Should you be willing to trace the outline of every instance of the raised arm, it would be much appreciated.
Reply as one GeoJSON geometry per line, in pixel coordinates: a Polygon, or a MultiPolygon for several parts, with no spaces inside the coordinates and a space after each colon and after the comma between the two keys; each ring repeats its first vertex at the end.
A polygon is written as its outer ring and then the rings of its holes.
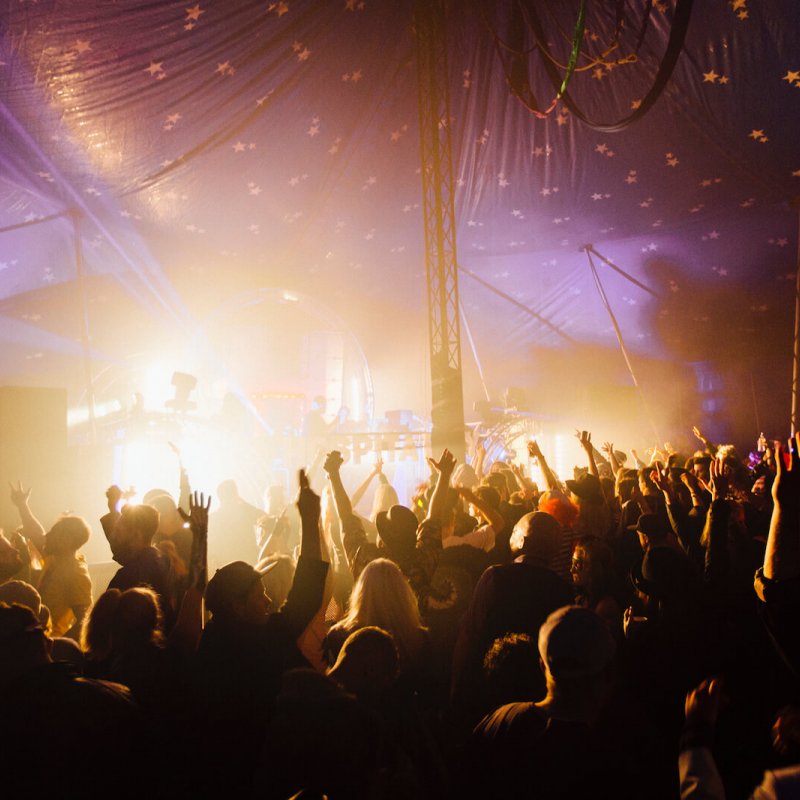
{"type": "Polygon", "coordinates": [[[703,568],[705,555],[695,528],[692,524],[686,512],[677,500],[674,489],[669,480],[665,468],[656,463],[650,477],[657,488],[661,491],[665,501],[665,505],[671,528],[681,547],[700,569],[703,568]]]}
{"type": "Polygon", "coordinates": [[[432,458],[428,458],[428,462],[431,469],[437,476],[437,482],[429,504],[427,519],[439,523],[442,519],[447,503],[447,495],[450,484],[450,480],[456,464],[456,458],[445,448],[438,462],[432,458]]]}
{"type": "Polygon", "coordinates": [[[727,577],[730,571],[730,557],[727,544],[730,507],[726,501],[729,485],[728,470],[721,457],[710,462],[710,486],[712,493],[712,500],[706,520],[702,541],[705,545],[705,581],[710,584],[719,583],[727,577]]]}
{"type": "Polygon", "coordinates": [[[535,458],[538,462],[545,484],[546,491],[559,491],[560,487],[545,458],[538,444],[535,440],[528,441],[528,452],[531,458],[535,458]]]}
{"type": "Polygon", "coordinates": [[[335,507],[340,520],[344,524],[353,514],[353,506],[341,480],[340,470],[343,463],[343,459],[340,451],[331,451],[324,460],[323,468],[328,476],[333,494],[335,507]]]}
{"type": "Polygon", "coordinates": [[[622,467],[622,466],[616,456],[613,443],[609,442],[605,442],[601,448],[602,452],[606,453],[614,475],[615,477],[622,467]]]}
{"type": "Polygon", "coordinates": [[[692,431],[695,436],[704,446],[705,451],[713,458],[716,457],[718,446],[712,443],[702,432],[697,426],[693,426],[692,431]]]}
{"type": "Polygon", "coordinates": [[[11,483],[11,492],[10,498],[12,503],[18,510],[22,525],[21,534],[33,544],[40,553],[44,556],[45,546],[45,529],[29,508],[29,501],[31,494],[31,488],[24,489],[20,481],[15,488],[11,483]]]}
{"type": "Polygon", "coordinates": [[[594,452],[591,442],[591,433],[587,431],[576,431],[576,435],[587,457],[588,465],[590,474],[599,477],[599,473],[595,459],[594,452]]]}
{"type": "Polygon", "coordinates": [[[764,558],[763,571],[764,578],[771,580],[784,580],[800,576],[800,459],[797,454],[800,447],[800,432],[789,441],[790,451],[790,460],[787,468],[783,447],[779,445],[775,454],[776,466],[776,474],[772,489],[772,493],[774,504],[764,558]]]}
{"type": "Polygon", "coordinates": [[[182,649],[189,655],[197,650],[202,633],[203,613],[203,597],[207,581],[207,562],[208,516],[211,500],[210,495],[206,501],[204,494],[196,492],[188,497],[189,513],[179,509],[184,520],[189,522],[192,535],[192,548],[189,567],[188,587],[182,599],[176,623],[168,639],[168,645],[172,648],[182,649]]]}
{"type": "Polygon", "coordinates": [[[378,458],[372,470],[361,484],[355,490],[351,498],[351,505],[354,507],[358,505],[369,487],[374,477],[382,476],[383,461],[379,458],[378,458]]]}
{"type": "Polygon", "coordinates": [[[458,492],[461,497],[475,508],[489,525],[492,527],[496,534],[501,532],[505,526],[505,521],[501,514],[487,503],[478,495],[468,488],[463,487],[459,487],[458,492]]]}

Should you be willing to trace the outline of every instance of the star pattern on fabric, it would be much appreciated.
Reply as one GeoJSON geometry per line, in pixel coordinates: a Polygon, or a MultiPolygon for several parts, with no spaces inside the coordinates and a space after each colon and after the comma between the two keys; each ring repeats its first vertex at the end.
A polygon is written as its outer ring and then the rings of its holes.
{"type": "Polygon", "coordinates": [[[676,167],[679,163],[678,158],[671,152],[666,152],[665,157],[666,161],[665,166],[676,167]]]}
{"type": "Polygon", "coordinates": [[[634,184],[638,182],[637,170],[631,169],[628,173],[625,179],[624,179],[626,183],[630,185],[634,184]]]}
{"type": "Polygon", "coordinates": [[[708,72],[703,74],[703,83],[716,83],[720,76],[712,69],[708,72]]]}
{"type": "Polygon", "coordinates": [[[753,129],[748,136],[753,139],[761,143],[765,143],[769,141],[768,137],[766,135],[764,130],[760,129],[753,129]]]}
{"type": "Polygon", "coordinates": [[[267,13],[273,13],[279,18],[285,14],[289,12],[289,6],[287,2],[279,2],[275,3],[270,3],[267,7],[267,13]]]}
{"type": "Polygon", "coordinates": [[[800,71],[795,71],[789,70],[782,80],[787,81],[791,85],[800,87],[800,71]]]}
{"type": "Polygon", "coordinates": [[[235,74],[236,70],[229,61],[224,61],[226,62],[217,63],[215,71],[215,74],[219,74],[223,76],[231,76],[235,74]]]}
{"type": "Polygon", "coordinates": [[[296,39],[292,44],[292,50],[296,55],[298,61],[303,62],[308,60],[312,52],[308,47],[296,39]]]}
{"type": "Polygon", "coordinates": [[[164,121],[162,128],[163,130],[168,131],[172,130],[182,118],[182,116],[179,112],[175,112],[175,113],[168,115],[164,121]]]}
{"type": "Polygon", "coordinates": [[[166,73],[163,67],[163,62],[150,62],[149,66],[143,70],[151,76],[156,79],[162,79],[166,77],[166,73]]]}

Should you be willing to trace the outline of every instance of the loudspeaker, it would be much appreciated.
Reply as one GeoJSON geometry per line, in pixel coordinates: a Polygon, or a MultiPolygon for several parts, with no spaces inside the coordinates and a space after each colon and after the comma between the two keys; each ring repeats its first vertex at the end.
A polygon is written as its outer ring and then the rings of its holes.
{"type": "Polygon", "coordinates": [[[30,505],[33,512],[46,528],[50,527],[59,513],[67,509],[67,391],[63,389],[1,386],[0,391],[0,526],[7,531],[15,529],[20,523],[17,509],[11,504],[9,482],[21,481],[24,487],[32,489],[30,505]]]}

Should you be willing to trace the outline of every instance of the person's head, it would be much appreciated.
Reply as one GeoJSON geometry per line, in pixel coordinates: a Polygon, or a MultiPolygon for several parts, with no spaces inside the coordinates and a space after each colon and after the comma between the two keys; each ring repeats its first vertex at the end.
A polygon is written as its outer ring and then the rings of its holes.
{"type": "Polygon", "coordinates": [[[21,557],[19,553],[0,530],[0,582],[6,581],[14,575],[21,569],[23,565],[21,557]]]}
{"type": "Polygon", "coordinates": [[[205,593],[206,607],[215,619],[224,624],[230,623],[263,624],[267,621],[271,605],[271,600],[265,590],[262,580],[262,574],[244,562],[239,561],[228,564],[217,570],[208,583],[205,593]]]}
{"type": "Polygon", "coordinates": [[[474,489],[480,482],[480,481],[474,469],[470,464],[464,463],[458,463],[454,471],[452,477],[452,485],[457,486],[462,486],[467,488],[474,489]]]}
{"type": "Polygon", "coordinates": [[[556,519],[548,513],[537,511],[523,515],[514,527],[510,540],[511,552],[517,555],[522,555],[540,562],[545,566],[549,566],[558,551],[561,538],[561,528],[556,519]]]}
{"type": "Polygon", "coordinates": [[[46,635],[44,629],[34,613],[30,608],[17,604],[0,603],[0,686],[5,683],[35,668],[51,661],[50,653],[52,642],[46,635]]]}
{"type": "Polygon", "coordinates": [[[495,640],[484,657],[483,667],[488,693],[492,699],[493,706],[497,707],[506,703],[535,700],[541,689],[538,661],[538,654],[536,644],[529,635],[521,633],[509,633],[495,640]]]}
{"type": "Polygon", "coordinates": [[[509,489],[507,480],[500,467],[498,470],[489,474],[484,478],[483,483],[497,491],[502,501],[507,501],[509,496],[509,489]]]}
{"type": "Polygon", "coordinates": [[[154,496],[148,501],[148,505],[150,505],[158,511],[159,515],[159,520],[158,533],[170,535],[181,529],[184,525],[184,521],[178,510],[175,500],[168,494],[162,493],[154,496]]]}
{"type": "Polygon", "coordinates": [[[116,523],[113,534],[113,548],[116,556],[126,561],[138,555],[144,550],[152,545],[153,538],[158,529],[159,519],[158,511],[150,505],[124,505],[116,523]]]}
{"type": "Polygon", "coordinates": [[[18,580],[10,580],[0,585],[0,603],[5,603],[9,605],[18,604],[30,609],[36,616],[46,633],[50,622],[50,617],[48,609],[42,605],[40,593],[31,584],[18,580]]]}
{"type": "Polygon", "coordinates": [[[652,470],[649,468],[643,468],[638,471],[638,481],[639,489],[643,495],[656,495],[660,492],[653,482],[651,476],[652,470]]]}
{"type": "Polygon", "coordinates": [[[668,526],[667,521],[662,514],[650,513],[640,515],[636,526],[636,530],[642,550],[645,552],[652,548],[666,546],[668,539],[668,526]]]}
{"type": "Polygon", "coordinates": [[[657,606],[663,612],[682,612],[693,604],[699,585],[699,578],[687,556],[681,551],[668,547],[649,548],[641,562],[633,567],[629,576],[635,589],[650,607],[657,606]]]}
{"type": "Polygon", "coordinates": [[[376,699],[393,685],[398,673],[400,661],[397,647],[391,634],[377,626],[365,626],[351,633],[345,641],[334,664],[328,671],[328,675],[346,690],[361,699],[368,701],[376,699]]]}
{"type": "Polygon", "coordinates": [[[597,537],[588,536],[578,539],[573,550],[570,571],[574,587],[581,595],[585,595],[591,600],[595,601],[610,591],[610,586],[613,574],[613,551],[607,543],[597,537]]]}
{"type": "Polygon", "coordinates": [[[590,609],[576,606],[567,606],[552,612],[539,629],[538,646],[541,665],[545,673],[549,696],[559,696],[565,699],[571,695],[591,695],[598,697],[608,682],[610,667],[614,658],[616,649],[615,641],[605,621],[590,609]]]}
{"type": "Polygon", "coordinates": [[[379,537],[379,546],[385,549],[387,554],[399,563],[403,563],[409,559],[413,553],[416,546],[416,540],[418,521],[415,514],[407,507],[400,505],[394,505],[386,512],[381,512],[376,515],[375,522],[379,537]]]}
{"type": "Polygon", "coordinates": [[[394,506],[399,505],[399,499],[396,491],[392,485],[388,483],[379,483],[376,489],[370,514],[370,520],[374,522],[376,521],[378,514],[387,512],[394,506]]]}
{"type": "Polygon", "coordinates": [[[615,480],[610,476],[601,476],[600,481],[604,498],[609,505],[614,505],[616,500],[615,489],[615,480]]]}
{"type": "Polygon", "coordinates": [[[47,534],[45,541],[45,554],[51,556],[74,556],[77,551],[88,542],[90,535],[90,529],[88,523],[81,517],[74,515],[63,515],[56,522],[47,534]]]}
{"type": "Polygon", "coordinates": [[[136,652],[151,645],[161,645],[163,641],[163,618],[157,593],[147,587],[135,587],[122,592],[119,597],[111,623],[111,640],[112,648],[115,653],[136,652]]]}
{"type": "Polygon", "coordinates": [[[579,516],[579,510],[577,506],[570,501],[568,497],[560,492],[548,491],[540,495],[538,503],[538,511],[547,513],[554,517],[562,528],[568,530],[574,528],[579,516]]]}
{"type": "Polygon", "coordinates": [[[692,462],[691,468],[697,478],[707,483],[710,479],[710,468],[711,458],[706,454],[701,452],[696,454],[691,460],[692,462]]]}
{"type": "Polygon", "coordinates": [[[348,611],[336,627],[351,630],[367,626],[374,626],[392,633],[403,661],[415,655],[419,646],[422,626],[417,599],[407,580],[395,562],[381,558],[372,561],[363,569],[352,591],[348,611]]]}
{"type": "Polygon", "coordinates": [[[501,496],[492,486],[478,486],[475,490],[475,495],[484,503],[494,510],[499,512],[501,504],[501,496]]]}
{"type": "Polygon", "coordinates": [[[233,479],[226,479],[217,486],[217,495],[220,505],[224,505],[236,503],[240,499],[237,484],[233,479]]]}
{"type": "Polygon", "coordinates": [[[598,477],[587,472],[583,472],[576,478],[565,482],[567,488],[573,497],[575,502],[580,506],[587,504],[600,504],[604,501],[602,486],[598,477]]]}
{"type": "Polygon", "coordinates": [[[623,477],[617,481],[616,492],[621,505],[627,502],[632,498],[634,491],[638,486],[638,480],[630,477],[623,477]]]}
{"type": "Polygon", "coordinates": [[[112,623],[115,615],[121,594],[119,589],[109,589],[98,597],[85,619],[81,635],[81,648],[88,658],[95,660],[105,659],[111,652],[112,643],[111,639],[112,623]]]}

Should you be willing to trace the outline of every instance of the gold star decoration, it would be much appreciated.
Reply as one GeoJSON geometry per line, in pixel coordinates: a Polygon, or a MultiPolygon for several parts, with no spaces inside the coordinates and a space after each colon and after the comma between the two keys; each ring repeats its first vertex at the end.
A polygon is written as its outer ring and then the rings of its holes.
{"type": "Polygon", "coordinates": [[[800,84],[800,71],[787,71],[786,77],[785,75],[783,79],[793,85],[797,85],[800,84]]]}
{"type": "Polygon", "coordinates": [[[708,82],[713,83],[717,82],[717,81],[720,76],[712,69],[712,70],[706,73],[703,73],[704,82],[708,82]]]}

